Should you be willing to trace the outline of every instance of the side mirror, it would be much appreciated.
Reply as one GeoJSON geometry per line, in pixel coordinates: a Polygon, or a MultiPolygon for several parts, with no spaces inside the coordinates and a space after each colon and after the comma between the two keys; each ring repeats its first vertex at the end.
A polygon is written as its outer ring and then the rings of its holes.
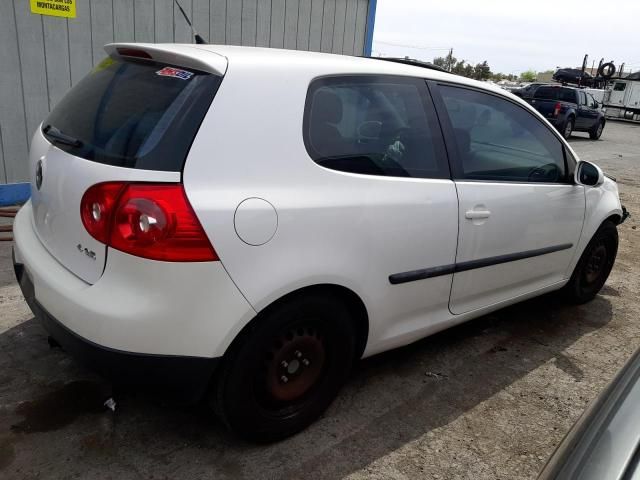
{"type": "Polygon", "coordinates": [[[577,166],[575,172],[575,177],[574,179],[576,184],[594,187],[602,185],[604,182],[604,172],[596,165],[586,161],[580,161],[577,166]]]}

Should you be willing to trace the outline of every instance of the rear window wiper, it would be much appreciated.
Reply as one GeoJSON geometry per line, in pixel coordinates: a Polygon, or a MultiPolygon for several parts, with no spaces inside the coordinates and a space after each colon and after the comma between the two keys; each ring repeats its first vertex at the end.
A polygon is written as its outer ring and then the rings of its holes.
{"type": "Polygon", "coordinates": [[[75,147],[80,147],[83,145],[82,142],[74,137],[65,134],[55,127],[51,125],[47,125],[43,128],[43,132],[46,136],[51,138],[55,142],[75,147]]]}

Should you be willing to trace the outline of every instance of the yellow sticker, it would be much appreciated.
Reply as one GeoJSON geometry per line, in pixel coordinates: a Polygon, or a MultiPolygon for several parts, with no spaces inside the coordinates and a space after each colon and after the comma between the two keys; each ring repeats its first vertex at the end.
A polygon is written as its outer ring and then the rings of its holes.
{"type": "Polygon", "coordinates": [[[37,14],[72,18],[76,18],[76,0],[30,0],[31,12],[37,14]]]}
{"type": "Polygon", "coordinates": [[[116,62],[110,57],[106,57],[96,66],[95,66],[91,72],[91,73],[95,73],[104,70],[116,62]]]}

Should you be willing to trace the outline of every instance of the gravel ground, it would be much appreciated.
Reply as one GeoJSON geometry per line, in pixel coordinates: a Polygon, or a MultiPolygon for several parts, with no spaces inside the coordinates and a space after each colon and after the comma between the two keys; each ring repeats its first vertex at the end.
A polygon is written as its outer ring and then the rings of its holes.
{"type": "Polygon", "coordinates": [[[48,348],[45,333],[32,317],[13,279],[9,242],[0,242],[0,477],[7,479],[50,479],[81,478],[101,479],[256,478],[532,479],[584,409],[640,345],[640,327],[637,321],[640,302],[640,242],[636,227],[640,213],[640,184],[636,166],[640,163],[640,126],[610,122],[598,143],[579,133],[571,142],[582,159],[594,161],[619,180],[623,202],[634,216],[620,227],[620,247],[615,269],[601,294],[591,303],[578,307],[564,305],[551,297],[539,298],[486,316],[406,347],[361,362],[341,395],[322,419],[294,438],[269,446],[253,446],[234,439],[201,407],[184,409],[164,405],[162,399],[131,393],[119,393],[115,414],[101,406],[111,393],[111,385],[80,367],[62,351],[48,348]]]}

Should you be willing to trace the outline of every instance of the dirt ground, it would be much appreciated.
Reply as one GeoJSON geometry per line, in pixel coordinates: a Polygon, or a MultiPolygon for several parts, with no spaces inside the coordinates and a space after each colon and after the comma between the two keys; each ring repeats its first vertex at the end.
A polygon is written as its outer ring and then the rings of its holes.
{"type": "Polygon", "coordinates": [[[532,479],[584,409],[640,345],[639,307],[640,303],[640,240],[637,228],[640,218],[640,126],[609,122],[601,140],[593,143],[580,133],[571,142],[582,159],[594,161],[618,179],[623,202],[633,215],[620,229],[620,248],[614,271],[600,295],[591,303],[578,307],[564,305],[552,297],[539,298],[489,315],[406,347],[361,362],[344,390],[323,418],[294,438],[269,446],[248,445],[233,438],[202,407],[178,408],[164,405],[163,399],[123,392],[118,394],[115,414],[101,405],[111,394],[111,385],[80,367],[62,351],[49,348],[46,335],[32,317],[14,281],[9,242],[0,242],[0,477],[4,479],[194,479],[257,478],[532,479]]]}

